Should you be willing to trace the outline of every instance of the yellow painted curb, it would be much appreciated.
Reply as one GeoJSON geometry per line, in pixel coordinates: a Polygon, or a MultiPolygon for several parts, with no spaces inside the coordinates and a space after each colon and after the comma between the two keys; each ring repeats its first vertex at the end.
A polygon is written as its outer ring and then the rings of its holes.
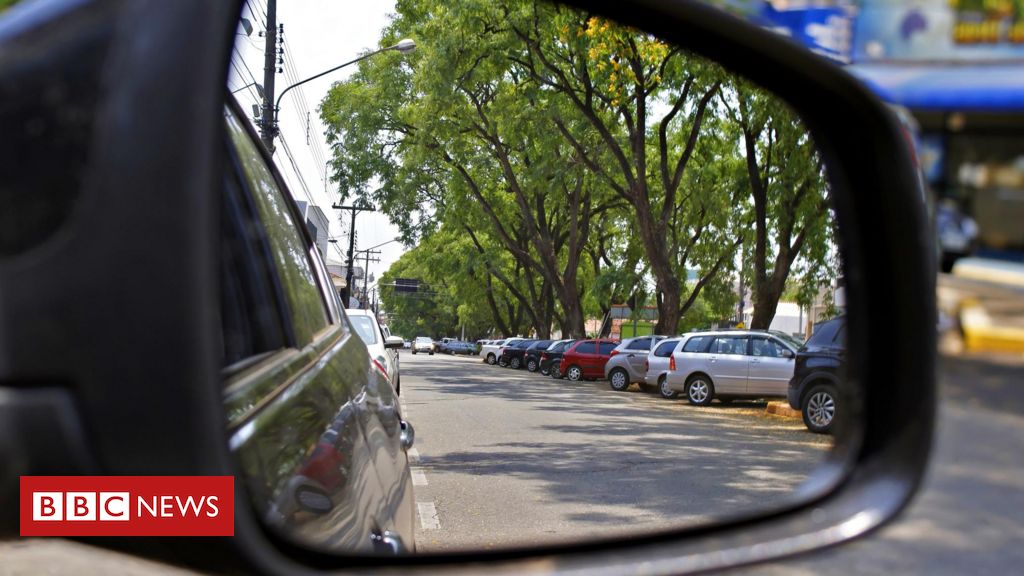
{"type": "Polygon", "coordinates": [[[959,316],[965,350],[975,352],[999,352],[1024,353],[1024,329],[1016,327],[1001,326],[995,325],[986,310],[975,299],[965,299],[961,304],[959,316]]]}
{"type": "Polygon", "coordinates": [[[769,401],[766,407],[766,413],[781,417],[802,419],[801,412],[790,407],[787,401],[769,401]]]}

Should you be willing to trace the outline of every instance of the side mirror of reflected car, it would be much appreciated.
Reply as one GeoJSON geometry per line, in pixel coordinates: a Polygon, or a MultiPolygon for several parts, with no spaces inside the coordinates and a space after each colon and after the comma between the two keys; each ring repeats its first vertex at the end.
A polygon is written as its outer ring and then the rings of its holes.
{"type": "Polygon", "coordinates": [[[404,347],[404,341],[400,337],[392,336],[386,339],[384,344],[385,348],[390,349],[400,349],[404,347]]]}

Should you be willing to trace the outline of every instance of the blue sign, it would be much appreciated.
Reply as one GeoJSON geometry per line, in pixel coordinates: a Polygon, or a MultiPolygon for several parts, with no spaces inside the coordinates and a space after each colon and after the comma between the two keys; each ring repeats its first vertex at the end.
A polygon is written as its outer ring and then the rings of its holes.
{"type": "Polygon", "coordinates": [[[766,2],[759,14],[753,17],[760,25],[787,36],[804,45],[816,53],[841,63],[849,63],[852,51],[853,23],[853,8],[839,6],[819,7],[804,7],[792,9],[777,9],[766,2]]]}

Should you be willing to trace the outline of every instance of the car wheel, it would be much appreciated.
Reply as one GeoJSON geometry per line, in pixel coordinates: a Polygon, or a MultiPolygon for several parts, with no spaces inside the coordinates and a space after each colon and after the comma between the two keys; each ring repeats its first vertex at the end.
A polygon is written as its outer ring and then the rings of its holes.
{"type": "Polygon", "coordinates": [[[661,396],[666,399],[672,400],[678,398],[678,392],[670,388],[667,381],[667,377],[663,375],[659,380],[658,385],[658,390],[661,396]]]}
{"type": "Polygon", "coordinates": [[[805,396],[801,412],[806,427],[812,432],[822,434],[830,432],[835,418],[836,410],[836,399],[834,387],[824,384],[820,384],[812,387],[805,396]]]}
{"type": "Polygon", "coordinates": [[[502,367],[508,367],[508,365],[507,361],[502,358],[498,358],[497,360],[497,364],[502,367]]]}
{"type": "Polygon", "coordinates": [[[413,355],[416,355],[417,353],[414,349],[412,352],[413,355]]]}
{"type": "Polygon", "coordinates": [[[558,368],[556,367],[551,367],[549,370],[549,375],[554,379],[560,379],[562,376],[558,368]]]}
{"type": "Polygon", "coordinates": [[[583,377],[582,369],[575,365],[569,367],[566,371],[565,376],[571,381],[580,381],[583,377]]]}
{"type": "Polygon", "coordinates": [[[687,382],[686,389],[687,400],[692,404],[700,406],[704,406],[709,405],[714,395],[714,389],[710,379],[703,375],[693,375],[687,382]]]}
{"type": "Polygon", "coordinates": [[[536,372],[538,369],[538,364],[536,360],[531,358],[527,361],[526,368],[529,372],[536,372]]]}
{"type": "Polygon", "coordinates": [[[630,384],[628,375],[624,369],[616,368],[609,375],[609,381],[611,389],[621,392],[626,390],[630,384]]]}
{"type": "Polygon", "coordinates": [[[486,357],[485,361],[486,360],[487,364],[492,365],[496,364],[497,361],[495,356],[493,353],[489,353],[486,357]]]}
{"type": "Polygon", "coordinates": [[[549,368],[541,367],[539,371],[541,375],[545,376],[549,376],[551,373],[551,369],[549,368]]]}
{"type": "Polygon", "coordinates": [[[430,355],[434,355],[434,352],[432,351],[428,354],[430,355]]]}
{"type": "Polygon", "coordinates": [[[513,369],[519,369],[521,365],[521,359],[517,357],[515,357],[510,360],[509,366],[513,369]]]}

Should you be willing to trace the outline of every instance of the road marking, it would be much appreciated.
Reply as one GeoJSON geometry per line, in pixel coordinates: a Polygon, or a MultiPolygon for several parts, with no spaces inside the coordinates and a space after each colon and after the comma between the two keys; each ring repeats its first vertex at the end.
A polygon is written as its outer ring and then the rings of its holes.
{"type": "Polygon", "coordinates": [[[412,480],[414,486],[427,486],[428,484],[425,473],[421,468],[413,467],[412,466],[411,471],[412,480]]]}
{"type": "Polygon", "coordinates": [[[411,463],[419,463],[421,460],[419,452],[416,448],[410,448],[407,452],[408,458],[411,463]]]}
{"type": "Polygon", "coordinates": [[[417,503],[417,507],[420,518],[421,528],[425,530],[435,529],[439,529],[440,525],[435,504],[432,502],[423,502],[417,503]]]}

